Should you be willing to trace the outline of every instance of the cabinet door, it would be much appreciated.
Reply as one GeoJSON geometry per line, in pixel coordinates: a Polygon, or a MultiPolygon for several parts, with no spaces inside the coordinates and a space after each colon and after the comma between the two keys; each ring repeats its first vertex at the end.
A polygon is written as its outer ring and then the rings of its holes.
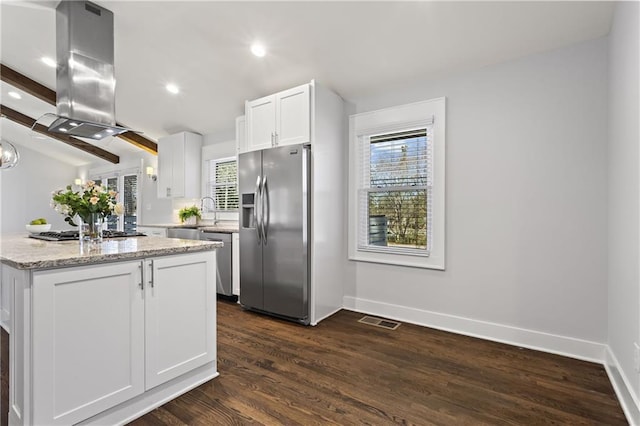
{"type": "Polygon", "coordinates": [[[169,198],[173,196],[173,169],[176,146],[180,141],[180,135],[173,135],[158,139],[158,149],[157,192],[158,198],[169,198]]]}
{"type": "Polygon", "coordinates": [[[273,95],[251,101],[246,102],[247,136],[247,151],[253,151],[271,147],[275,132],[275,117],[276,113],[275,96],[273,95]]]}
{"type": "Polygon", "coordinates": [[[280,146],[310,142],[310,98],[309,83],[301,86],[281,92],[276,95],[276,145],[280,146]]]}
{"type": "Polygon", "coordinates": [[[246,126],[246,116],[236,117],[236,139],[237,153],[243,153],[248,151],[247,143],[246,126]]]}
{"type": "Polygon", "coordinates": [[[145,315],[146,333],[145,337],[146,351],[146,389],[152,388],[207,363],[216,360],[216,316],[215,251],[156,258],[145,261],[145,315]]]}
{"type": "Polygon", "coordinates": [[[180,182],[173,180],[176,187],[181,187],[181,197],[188,198],[201,198],[201,180],[202,136],[194,133],[185,133],[182,157],[182,161],[180,162],[178,167],[181,172],[180,182]]]}
{"type": "Polygon", "coordinates": [[[202,135],[186,132],[182,132],[162,138],[158,142],[158,181],[157,192],[159,198],[200,198],[200,184],[202,135]]]}
{"type": "Polygon", "coordinates": [[[185,135],[182,133],[175,136],[181,136],[172,141],[172,154],[171,158],[172,168],[172,175],[170,197],[185,197],[185,135]]]}
{"type": "Polygon", "coordinates": [[[144,306],[142,290],[142,262],[137,261],[33,272],[32,292],[32,364],[33,424],[60,425],[74,424],[144,392],[144,306]]]}

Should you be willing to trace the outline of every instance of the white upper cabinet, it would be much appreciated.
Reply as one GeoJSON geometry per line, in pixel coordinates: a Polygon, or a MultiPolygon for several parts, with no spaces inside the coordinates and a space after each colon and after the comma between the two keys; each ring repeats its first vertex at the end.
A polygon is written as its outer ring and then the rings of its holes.
{"type": "Polygon", "coordinates": [[[247,101],[245,105],[246,117],[246,130],[247,134],[246,147],[239,145],[239,152],[253,151],[271,147],[311,142],[310,117],[310,84],[305,84],[300,86],[252,101],[247,101]]]}
{"type": "Polygon", "coordinates": [[[310,97],[309,84],[305,84],[276,94],[276,130],[275,145],[277,146],[297,144],[310,142],[310,97]]]}
{"type": "Polygon", "coordinates": [[[158,174],[157,189],[159,198],[200,198],[201,158],[202,136],[197,134],[186,132],[182,132],[158,139],[158,174]]]}

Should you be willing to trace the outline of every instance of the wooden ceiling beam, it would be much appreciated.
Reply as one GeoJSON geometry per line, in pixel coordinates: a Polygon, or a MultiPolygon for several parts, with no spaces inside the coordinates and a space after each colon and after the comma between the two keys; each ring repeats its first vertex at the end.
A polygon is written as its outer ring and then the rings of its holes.
{"type": "MultiPolygon", "coordinates": [[[[67,144],[73,147],[105,160],[115,164],[120,162],[119,156],[74,137],[56,133],[49,132],[46,126],[38,124],[32,129],[35,131],[49,137],[67,144]]],[[[10,120],[29,128],[32,128],[36,120],[26,115],[0,104],[0,114],[10,120]]]]}
{"type": "MultiPolygon", "coordinates": [[[[6,83],[31,95],[51,105],[56,106],[56,100],[57,96],[55,91],[39,83],[3,64],[0,64],[0,79],[6,83]]],[[[133,131],[129,131],[117,136],[129,143],[152,154],[157,155],[157,143],[133,131]]],[[[128,127],[120,123],[116,123],[117,126],[124,127],[128,127]]]]}
{"type": "Polygon", "coordinates": [[[0,63],[0,77],[2,81],[15,87],[41,100],[54,106],[56,106],[56,92],[16,71],[0,63]]]}

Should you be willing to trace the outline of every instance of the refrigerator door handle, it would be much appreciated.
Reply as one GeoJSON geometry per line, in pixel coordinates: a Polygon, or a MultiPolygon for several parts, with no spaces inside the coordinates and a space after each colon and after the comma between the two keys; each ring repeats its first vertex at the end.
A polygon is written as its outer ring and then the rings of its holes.
{"type": "Polygon", "coordinates": [[[257,237],[257,242],[259,246],[261,243],[261,221],[260,223],[261,218],[258,217],[258,212],[261,206],[260,200],[262,196],[261,185],[261,178],[259,175],[257,178],[255,190],[254,195],[254,221],[256,229],[257,237]]]}
{"type": "Polygon", "coordinates": [[[264,244],[265,245],[267,244],[267,240],[268,230],[270,218],[269,193],[267,183],[267,176],[265,175],[263,179],[262,188],[262,198],[261,202],[262,220],[262,226],[263,232],[262,232],[264,244]],[[266,208],[266,221],[265,218],[265,206],[266,208]]]}

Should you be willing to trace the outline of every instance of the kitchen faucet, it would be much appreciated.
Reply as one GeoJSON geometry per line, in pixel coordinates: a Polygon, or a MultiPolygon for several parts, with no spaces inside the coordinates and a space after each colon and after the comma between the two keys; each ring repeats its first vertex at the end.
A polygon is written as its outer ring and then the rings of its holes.
{"type": "Polygon", "coordinates": [[[201,204],[200,208],[201,212],[204,212],[204,201],[207,199],[211,200],[213,204],[214,220],[214,225],[217,224],[218,220],[217,217],[216,202],[214,198],[212,197],[206,196],[201,198],[201,204]]]}

